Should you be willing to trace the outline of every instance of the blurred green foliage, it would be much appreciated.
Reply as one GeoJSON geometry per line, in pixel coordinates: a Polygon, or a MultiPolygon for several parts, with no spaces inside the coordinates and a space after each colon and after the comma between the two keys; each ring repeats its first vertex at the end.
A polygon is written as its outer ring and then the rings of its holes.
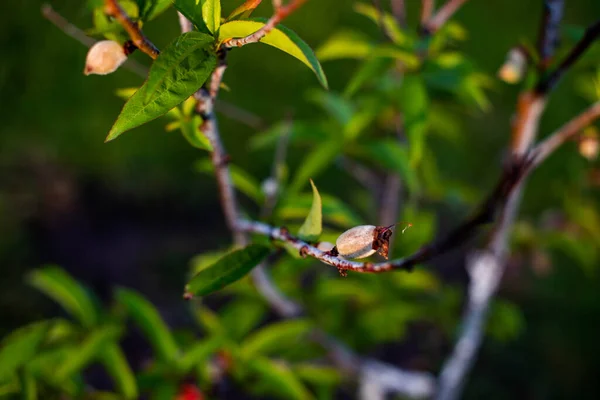
{"type": "MultiPolygon", "coordinates": [[[[352,274],[342,280],[336,270],[310,260],[281,256],[268,269],[280,290],[306,305],[306,318],[278,322],[247,278],[186,306],[179,300],[184,281],[214,264],[231,250],[220,216],[218,195],[205,151],[210,145],[197,133],[198,117],[192,115],[193,102],[185,102],[162,118],[104,145],[103,141],[122,104],[123,88],[140,87],[144,79],[125,69],[105,77],[84,77],[82,73],[86,49],[42,18],[35,0],[8,3],[0,25],[3,59],[0,65],[0,93],[2,97],[0,212],[0,266],[3,276],[0,298],[3,340],[0,349],[0,395],[24,394],[25,398],[51,398],[59,393],[75,398],[137,398],[140,393],[171,399],[190,381],[211,397],[221,398],[217,382],[225,382],[248,398],[351,398],[356,385],[324,363],[324,351],[306,339],[316,325],[362,354],[371,355],[402,366],[437,372],[457,331],[465,278],[460,257],[452,255],[410,274],[398,273],[377,276],[352,274]],[[92,181],[106,188],[91,195],[100,206],[115,196],[136,208],[169,197],[186,218],[200,213],[205,218],[187,253],[201,253],[186,267],[179,247],[168,248],[157,262],[152,242],[141,247],[143,269],[126,271],[150,300],[131,289],[112,290],[100,300],[63,270],[51,266],[30,272],[28,282],[60,305],[69,318],[42,319],[54,310],[23,284],[26,271],[54,258],[46,249],[64,245],[68,254],[91,253],[91,258],[75,258],[69,269],[86,277],[84,262],[112,249],[120,262],[128,254],[104,227],[119,217],[100,213],[102,248],[93,247],[60,229],[85,203],[83,182],[92,181]],[[88,371],[97,364],[111,377],[110,389],[90,391],[88,371]],[[172,316],[158,305],[175,297],[183,325],[163,320],[172,316]],[[134,332],[144,344],[143,356],[127,354],[126,338],[134,332]],[[38,239],[34,226],[42,226],[48,234],[38,239]]],[[[289,133],[288,157],[277,173],[283,192],[270,221],[297,230],[310,212],[314,197],[308,186],[311,177],[319,188],[324,228],[319,240],[333,241],[346,228],[378,220],[378,205],[373,192],[346,170],[348,160],[367,166],[378,178],[390,173],[400,176],[405,189],[400,220],[412,222],[413,228],[394,242],[393,255],[408,254],[458,221],[487,192],[499,174],[519,86],[509,86],[494,77],[508,50],[518,43],[535,44],[541,2],[468,2],[442,31],[425,41],[415,33],[419,2],[407,2],[411,30],[398,28],[391,17],[383,17],[389,40],[382,36],[376,9],[363,0],[311,0],[284,22],[315,50],[329,81],[330,92],[319,87],[319,69],[265,46],[253,45],[231,52],[220,98],[230,106],[218,114],[222,135],[232,159],[232,175],[246,213],[256,218],[264,201],[262,182],[269,176],[277,141],[289,133]],[[231,105],[253,113],[245,125],[231,105]]],[[[600,348],[595,334],[600,320],[598,161],[588,161],[567,145],[532,176],[524,196],[522,216],[512,235],[512,254],[500,298],[492,306],[485,345],[465,392],[465,398],[596,398],[600,391],[594,374],[600,348]]],[[[600,48],[596,44],[552,94],[540,132],[546,135],[598,97],[600,48]]],[[[78,26],[123,41],[121,29],[97,11],[103,1],[56,0],[51,4],[78,26]]],[[[159,15],[148,1],[128,2],[127,6],[152,20],[143,29],[162,50],[180,33],[173,8],[159,15]]],[[[560,55],[569,49],[600,10],[595,0],[567,3],[560,55]]],[[[142,216],[150,220],[177,211],[159,205],[142,216]]],[[[242,2],[222,0],[222,15],[227,15],[242,2]]],[[[100,273],[112,285],[113,268],[107,261],[100,273]]],[[[270,16],[270,2],[264,1],[253,15],[270,16]]],[[[131,57],[148,66],[142,53],[131,57]]]]}

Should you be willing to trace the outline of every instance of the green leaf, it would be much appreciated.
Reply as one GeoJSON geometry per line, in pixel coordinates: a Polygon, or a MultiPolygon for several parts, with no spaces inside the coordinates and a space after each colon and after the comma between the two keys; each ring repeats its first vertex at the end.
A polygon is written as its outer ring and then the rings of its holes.
{"type": "MultiPolygon", "coordinates": [[[[264,196],[259,183],[249,174],[243,169],[233,164],[229,164],[230,173],[233,184],[236,188],[258,204],[263,204],[264,196]]],[[[195,163],[195,169],[200,172],[212,175],[214,174],[214,167],[211,161],[212,160],[204,159],[195,163]]]]}
{"type": "Polygon", "coordinates": [[[339,385],[342,380],[342,373],[335,368],[332,367],[319,365],[311,363],[306,363],[302,364],[295,364],[292,368],[293,372],[304,381],[317,385],[334,386],[339,385]]]}
{"type": "MultiPolygon", "coordinates": [[[[213,42],[213,38],[205,34],[198,32],[187,32],[178,37],[162,51],[151,67],[145,86],[145,105],[156,95],[159,88],[165,91],[173,92],[181,89],[177,88],[176,84],[178,80],[189,80],[191,85],[196,85],[201,79],[200,86],[207,79],[202,72],[199,79],[193,73],[193,68],[198,65],[202,65],[204,60],[210,52],[213,42]]],[[[182,101],[190,96],[183,97],[182,101]]],[[[191,95],[199,86],[190,93],[191,95]]]]}
{"type": "Polygon", "coordinates": [[[311,178],[310,182],[313,193],[313,199],[311,208],[303,224],[298,231],[298,237],[305,241],[312,242],[317,241],[322,232],[322,209],[321,198],[317,189],[311,178]]]}
{"type": "Polygon", "coordinates": [[[346,99],[333,92],[325,92],[320,90],[309,91],[307,96],[309,100],[320,106],[325,110],[338,122],[343,126],[347,125],[352,118],[355,111],[353,105],[346,99]]]}
{"type": "Polygon", "coordinates": [[[178,364],[179,368],[182,372],[186,373],[196,366],[206,362],[208,358],[223,346],[224,341],[221,336],[213,336],[211,338],[197,342],[187,348],[187,350],[180,359],[178,364]]]}
{"type": "Polygon", "coordinates": [[[352,148],[352,152],[367,158],[371,161],[376,163],[388,170],[398,173],[403,179],[406,185],[411,192],[418,190],[418,181],[416,171],[410,164],[409,154],[409,150],[393,139],[384,139],[380,140],[374,140],[356,147],[352,148]]]}
{"type": "Polygon", "coordinates": [[[267,247],[254,244],[233,252],[226,255],[213,265],[201,271],[187,284],[185,289],[186,295],[204,296],[221,289],[230,284],[242,278],[264,259],[268,255],[271,250],[267,247]]]}
{"type": "Polygon", "coordinates": [[[296,193],[308,182],[310,178],[314,178],[326,168],[327,168],[339,153],[341,150],[342,143],[338,140],[332,140],[319,145],[305,157],[292,182],[289,189],[290,193],[296,193]]]}
{"type": "Polygon", "coordinates": [[[340,31],[331,36],[328,40],[319,47],[316,52],[316,56],[321,62],[325,61],[349,58],[358,59],[363,59],[367,57],[371,51],[372,46],[367,37],[360,33],[352,31],[340,31]]]}
{"type": "Polygon", "coordinates": [[[138,398],[138,390],[135,376],[128,363],[120,347],[115,343],[108,343],[100,355],[101,361],[107,371],[110,375],[113,381],[118,388],[121,395],[127,399],[133,399],[138,398]]]}
{"type": "Polygon", "coordinates": [[[201,132],[200,127],[202,123],[202,118],[198,115],[194,115],[189,117],[183,115],[179,127],[181,131],[184,138],[193,146],[199,149],[205,150],[211,152],[213,148],[210,142],[206,136],[201,132]]]}
{"type": "Polygon", "coordinates": [[[149,21],[155,18],[171,6],[173,0],[136,0],[139,8],[139,13],[141,21],[149,21]]]}
{"type": "Polygon", "coordinates": [[[19,374],[20,383],[21,389],[21,398],[24,400],[36,400],[38,397],[36,380],[35,379],[30,372],[26,370],[22,370],[19,374]]]}
{"type": "MultiPolygon", "coordinates": [[[[317,58],[312,50],[296,33],[280,24],[260,40],[261,43],[267,44],[285,52],[296,58],[312,69],[320,83],[324,88],[328,88],[327,79],[317,58]]],[[[219,43],[231,38],[239,38],[247,36],[255,32],[264,26],[264,22],[256,20],[246,20],[242,21],[231,21],[222,25],[219,34],[219,43]]]]}
{"type": "Polygon", "coordinates": [[[206,25],[203,18],[202,7],[198,5],[199,0],[174,0],[173,3],[174,7],[183,15],[194,24],[198,31],[207,34],[212,35],[212,33],[206,25]]]}
{"type": "Polygon", "coordinates": [[[55,266],[49,266],[42,269],[34,271],[28,276],[28,282],[51,298],[59,304],[70,314],[80,321],[83,326],[90,327],[96,324],[99,318],[97,308],[85,289],[63,270],[55,266]]]}
{"type": "Polygon", "coordinates": [[[121,333],[121,328],[113,326],[105,326],[92,331],[79,346],[72,348],[71,354],[59,365],[55,371],[55,377],[58,382],[65,380],[85,367],[95,359],[100,357],[106,350],[106,345],[117,340],[121,333]]]}
{"type": "Polygon", "coordinates": [[[209,30],[212,34],[216,34],[219,29],[221,20],[221,0],[196,0],[196,4],[200,4],[202,11],[202,16],[205,24],[209,30]]]}
{"type": "Polygon", "coordinates": [[[219,310],[221,317],[221,323],[225,326],[229,336],[235,340],[239,340],[247,335],[251,331],[259,325],[264,318],[267,311],[263,300],[253,300],[244,298],[239,300],[231,302],[219,310]]]}
{"type": "Polygon", "coordinates": [[[249,369],[260,378],[259,383],[263,383],[262,387],[267,389],[269,393],[275,393],[286,399],[303,400],[313,399],[312,395],[289,368],[288,366],[280,362],[273,361],[267,358],[260,357],[252,360],[249,364],[249,369]]]}
{"type": "MultiPolygon", "coordinates": [[[[323,220],[343,227],[348,228],[362,224],[365,222],[341,200],[330,195],[325,194],[321,194],[322,210],[323,220]]],[[[277,207],[277,217],[285,220],[305,218],[310,209],[313,202],[313,196],[301,194],[296,196],[287,196],[283,199],[282,204],[277,207]]]]}
{"type": "Polygon", "coordinates": [[[156,309],[150,302],[140,295],[132,290],[121,288],[116,291],[116,298],[119,303],[124,306],[128,313],[144,334],[146,338],[150,343],[157,354],[157,358],[168,363],[173,362],[178,356],[179,350],[172,335],[167,326],[156,309]]]}
{"type": "Polygon", "coordinates": [[[229,21],[237,19],[244,19],[248,18],[255,9],[263,0],[246,0],[243,4],[234,9],[231,14],[227,17],[226,21],[229,21]]]}
{"type": "Polygon", "coordinates": [[[127,101],[107,137],[106,141],[113,140],[124,132],[148,122],[166,113],[191,96],[198,88],[202,86],[216,66],[216,57],[211,37],[198,32],[189,32],[179,37],[161,53],[153,65],[147,82],[127,101]],[[180,45],[187,50],[194,49],[191,53],[187,52],[183,54],[180,50],[180,45]],[[148,98],[147,94],[148,91],[152,93],[148,98]]]}
{"type": "Polygon", "coordinates": [[[14,331],[3,339],[0,346],[0,381],[4,381],[16,372],[18,368],[25,364],[36,355],[40,346],[44,340],[50,327],[50,322],[40,322],[25,326],[14,331]]]}
{"type": "Polygon", "coordinates": [[[377,8],[368,4],[358,2],[354,4],[354,9],[356,12],[365,16],[379,26],[380,22],[382,21],[387,33],[393,42],[397,44],[409,46],[413,44],[412,39],[404,32],[400,28],[393,15],[386,12],[384,12],[382,16],[377,8]]]}
{"type": "Polygon", "coordinates": [[[366,84],[373,79],[380,76],[392,66],[393,60],[389,58],[375,57],[367,58],[363,64],[361,64],[348,83],[344,91],[344,97],[348,98],[351,97],[366,84]]]}
{"type": "Polygon", "coordinates": [[[410,144],[409,151],[410,165],[414,168],[421,161],[424,149],[429,105],[429,100],[425,84],[420,77],[412,75],[406,75],[398,91],[398,99],[400,104],[404,125],[404,129],[410,144]]]}
{"type": "Polygon", "coordinates": [[[267,355],[276,353],[280,350],[284,350],[303,340],[303,337],[310,332],[313,327],[312,323],[306,319],[297,319],[278,322],[270,324],[256,332],[242,343],[241,348],[242,354],[249,359],[259,355],[267,355]]]}

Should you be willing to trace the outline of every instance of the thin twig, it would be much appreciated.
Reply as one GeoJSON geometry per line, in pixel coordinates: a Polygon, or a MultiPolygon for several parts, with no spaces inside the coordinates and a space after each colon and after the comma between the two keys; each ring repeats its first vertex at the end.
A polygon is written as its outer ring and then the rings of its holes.
{"type": "Polygon", "coordinates": [[[425,32],[429,34],[433,34],[443,26],[452,16],[467,0],[448,0],[423,26],[425,32]]]}
{"type": "Polygon", "coordinates": [[[555,70],[543,79],[541,79],[536,88],[536,92],[541,93],[546,93],[552,89],[553,89],[560,79],[568,70],[600,36],[600,19],[596,22],[589,27],[588,27],[584,35],[576,45],[572,49],[555,70]]]}
{"type": "Polygon", "coordinates": [[[280,2],[274,4],[275,11],[273,16],[269,19],[265,25],[255,32],[247,36],[240,38],[232,38],[227,40],[222,43],[221,48],[227,48],[240,47],[252,43],[258,42],[265,36],[272,31],[275,27],[277,25],[290,14],[303,4],[307,0],[291,0],[287,5],[281,6],[280,2]]]}
{"type": "MultiPolygon", "coordinates": [[[[98,41],[88,36],[87,36],[85,32],[70,22],[56,11],[48,4],[44,4],[41,8],[42,14],[43,16],[66,34],[85,46],[90,47],[98,41]]],[[[123,67],[144,78],[148,75],[148,68],[131,58],[128,58],[123,67]]]]}
{"type": "Polygon", "coordinates": [[[116,19],[123,27],[126,31],[137,48],[148,55],[153,59],[156,59],[160,53],[158,49],[143,33],[136,22],[132,21],[128,15],[118,3],[117,0],[105,0],[105,10],[106,14],[116,19]]]}
{"type": "Polygon", "coordinates": [[[434,0],[421,0],[422,5],[421,12],[421,16],[420,20],[421,26],[425,26],[430,19],[432,14],[434,10],[434,0]]]}
{"type": "Polygon", "coordinates": [[[531,154],[532,160],[530,169],[534,169],[539,165],[550,155],[555,151],[563,144],[574,137],[583,129],[588,126],[600,117],[600,102],[597,102],[592,105],[537,145],[532,149],[531,154]]]}
{"type": "Polygon", "coordinates": [[[394,16],[396,20],[401,27],[406,28],[407,23],[406,20],[406,15],[405,0],[391,0],[391,5],[392,13],[394,16]]]}
{"type": "Polygon", "coordinates": [[[540,26],[540,32],[538,42],[538,48],[540,56],[540,63],[539,67],[541,73],[545,70],[551,58],[553,57],[555,50],[559,43],[560,27],[560,21],[562,20],[564,5],[564,0],[544,0],[543,5],[543,17],[540,26]]]}

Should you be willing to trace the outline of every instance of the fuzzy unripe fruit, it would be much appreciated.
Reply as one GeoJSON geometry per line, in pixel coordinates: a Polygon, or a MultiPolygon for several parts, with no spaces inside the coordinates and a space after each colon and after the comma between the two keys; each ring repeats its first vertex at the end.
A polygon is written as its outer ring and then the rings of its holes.
{"type": "Polygon", "coordinates": [[[389,244],[389,240],[392,234],[391,226],[387,227],[381,227],[370,225],[362,225],[350,229],[341,234],[337,239],[335,248],[340,256],[346,258],[351,258],[355,259],[367,257],[377,252],[387,259],[389,244]]]}
{"type": "Polygon", "coordinates": [[[84,70],[84,75],[96,74],[101,75],[105,75],[113,72],[128,59],[123,46],[115,41],[107,40],[96,42],[89,50],[86,59],[86,64],[84,70]]]}

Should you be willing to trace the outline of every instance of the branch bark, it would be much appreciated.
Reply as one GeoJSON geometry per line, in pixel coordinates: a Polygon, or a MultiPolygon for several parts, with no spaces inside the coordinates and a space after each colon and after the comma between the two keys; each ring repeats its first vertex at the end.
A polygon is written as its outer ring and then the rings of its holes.
{"type": "Polygon", "coordinates": [[[273,2],[275,10],[273,16],[269,19],[265,25],[255,32],[245,37],[229,39],[222,43],[222,48],[227,48],[240,47],[252,43],[258,42],[275,28],[279,23],[303,4],[307,0],[291,0],[287,5],[282,6],[279,1],[273,2]]]}
{"type": "Polygon", "coordinates": [[[449,0],[424,24],[423,29],[427,34],[432,34],[438,31],[452,16],[467,0],[449,0]]]}
{"type": "Polygon", "coordinates": [[[118,3],[117,0],[105,0],[105,10],[106,14],[113,17],[121,24],[128,34],[136,47],[141,51],[149,55],[152,59],[156,59],[160,53],[158,49],[143,33],[136,22],[132,21],[128,15],[118,3]]]}

